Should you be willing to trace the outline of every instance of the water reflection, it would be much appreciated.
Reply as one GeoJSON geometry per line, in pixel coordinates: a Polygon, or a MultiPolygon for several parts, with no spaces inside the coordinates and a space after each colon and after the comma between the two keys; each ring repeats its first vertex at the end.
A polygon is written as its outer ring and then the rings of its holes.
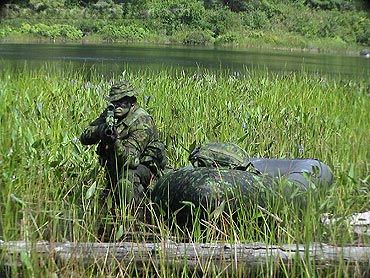
{"type": "Polygon", "coordinates": [[[98,74],[118,74],[122,71],[122,67],[129,67],[132,71],[150,68],[156,70],[165,67],[169,67],[192,70],[207,68],[209,70],[229,70],[234,73],[247,69],[262,69],[270,71],[299,71],[303,70],[324,75],[337,75],[341,77],[370,80],[370,60],[359,56],[347,56],[312,53],[264,50],[249,49],[243,50],[204,48],[191,48],[168,46],[133,46],[111,45],[76,45],[64,44],[60,45],[50,44],[0,44],[0,61],[5,62],[11,62],[16,67],[23,66],[25,61],[32,67],[39,67],[45,64],[45,61],[51,62],[56,61],[84,68],[94,67],[98,74]]]}

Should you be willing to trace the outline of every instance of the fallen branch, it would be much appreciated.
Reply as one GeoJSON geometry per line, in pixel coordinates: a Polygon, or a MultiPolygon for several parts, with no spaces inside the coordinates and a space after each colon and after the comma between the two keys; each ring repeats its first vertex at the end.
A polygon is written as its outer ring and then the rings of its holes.
{"type": "Polygon", "coordinates": [[[51,257],[58,261],[67,262],[72,260],[79,263],[96,263],[100,261],[112,261],[126,263],[130,262],[151,263],[157,264],[164,261],[168,264],[185,264],[189,266],[202,268],[207,265],[212,264],[220,266],[230,265],[239,266],[247,266],[260,265],[269,262],[289,264],[295,260],[306,260],[315,261],[316,265],[328,266],[332,265],[336,265],[342,262],[350,264],[363,265],[368,266],[370,261],[370,246],[335,246],[323,244],[312,244],[307,246],[301,245],[284,245],[280,246],[272,245],[265,245],[261,243],[245,244],[210,243],[203,244],[199,243],[175,243],[170,241],[166,241],[158,243],[138,243],[132,242],[110,243],[57,243],[39,242],[35,243],[19,241],[11,242],[0,242],[0,248],[5,256],[9,256],[26,252],[26,254],[36,253],[42,256],[51,257]]]}

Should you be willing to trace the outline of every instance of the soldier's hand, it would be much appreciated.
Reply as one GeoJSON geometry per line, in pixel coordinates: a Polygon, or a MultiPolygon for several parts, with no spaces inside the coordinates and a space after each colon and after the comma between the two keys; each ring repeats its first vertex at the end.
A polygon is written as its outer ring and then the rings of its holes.
{"type": "Polygon", "coordinates": [[[110,129],[106,129],[106,137],[105,139],[107,143],[113,143],[117,140],[118,134],[117,129],[114,127],[110,129]]]}
{"type": "Polygon", "coordinates": [[[111,128],[110,129],[106,123],[99,125],[99,136],[101,140],[102,141],[108,143],[114,143],[118,136],[118,133],[115,127],[111,128]]]}

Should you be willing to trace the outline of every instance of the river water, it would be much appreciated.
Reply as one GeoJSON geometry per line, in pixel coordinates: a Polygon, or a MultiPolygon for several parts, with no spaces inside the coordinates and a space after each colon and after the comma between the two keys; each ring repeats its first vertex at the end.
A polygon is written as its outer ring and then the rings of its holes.
{"type": "Polygon", "coordinates": [[[39,67],[47,63],[70,64],[74,66],[87,68],[92,67],[100,74],[120,74],[123,68],[128,68],[134,71],[145,69],[159,69],[165,67],[169,67],[187,70],[196,70],[205,69],[214,71],[225,70],[231,71],[236,74],[246,69],[253,70],[259,69],[277,72],[282,71],[287,72],[303,70],[315,74],[336,76],[346,79],[361,79],[370,80],[370,59],[365,58],[358,55],[340,55],[317,53],[282,51],[261,49],[237,49],[194,47],[134,45],[107,45],[101,44],[97,45],[71,44],[0,44],[0,63],[10,63],[16,67],[22,67],[26,63],[32,67],[39,67]]]}

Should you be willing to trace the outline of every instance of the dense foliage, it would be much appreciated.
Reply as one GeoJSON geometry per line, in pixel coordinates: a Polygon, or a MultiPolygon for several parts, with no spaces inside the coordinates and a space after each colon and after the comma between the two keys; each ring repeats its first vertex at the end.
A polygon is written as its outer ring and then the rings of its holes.
{"type": "Polygon", "coordinates": [[[301,0],[297,1],[289,0],[285,1],[269,0],[260,1],[252,0],[168,0],[164,1],[154,0],[127,1],[117,0],[82,1],[76,0],[13,0],[2,6],[1,13],[0,38],[32,36],[42,38],[74,40],[83,38],[87,40],[102,39],[109,41],[143,41],[169,43],[168,42],[198,45],[214,43],[246,46],[255,41],[272,45],[289,46],[307,48],[313,47],[317,48],[328,42],[338,46],[355,45],[370,45],[370,27],[369,6],[366,1],[352,0],[301,0]]]}
{"type": "MultiPolygon", "coordinates": [[[[259,242],[263,244],[308,243],[317,242],[339,245],[355,243],[356,237],[342,221],[338,221],[328,228],[319,221],[321,213],[332,213],[338,217],[369,210],[369,152],[368,143],[370,106],[366,81],[339,79],[305,73],[270,73],[263,71],[243,71],[237,76],[228,72],[218,73],[206,71],[188,72],[163,68],[159,71],[143,70],[136,75],[126,67],[121,77],[111,78],[97,74],[94,70],[76,68],[63,64],[47,64],[39,70],[26,65],[16,69],[11,64],[3,63],[0,73],[0,119],[3,134],[0,138],[0,182],[2,190],[0,197],[0,239],[6,241],[13,240],[63,242],[99,241],[97,230],[100,225],[113,226],[112,241],[129,240],[126,236],[133,235],[133,241],[144,242],[142,235],[155,232],[151,241],[160,242],[170,238],[178,242],[185,240],[191,242],[259,242]],[[104,97],[111,83],[123,76],[131,80],[142,90],[139,101],[154,117],[162,138],[167,145],[170,167],[189,165],[187,151],[193,144],[213,141],[236,142],[252,156],[261,157],[318,157],[330,166],[336,176],[333,188],[320,194],[306,195],[307,209],[303,211],[295,207],[291,199],[286,199],[279,193],[264,210],[240,208],[234,215],[236,220],[228,215],[227,205],[210,213],[208,221],[198,222],[191,230],[183,230],[174,223],[164,221],[160,216],[154,216],[150,226],[139,225],[127,208],[114,218],[99,205],[99,196],[105,184],[102,169],[98,166],[94,148],[84,148],[76,139],[88,123],[95,118],[104,105],[104,97]]],[[[188,277],[187,268],[174,269],[163,260],[158,266],[149,261],[142,264],[106,263],[100,261],[80,269],[73,258],[65,265],[57,263],[54,256],[40,258],[32,252],[23,252],[19,264],[16,256],[8,256],[14,277],[155,277],[154,273],[161,273],[160,277],[188,277]]],[[[279,269],[272,260],[266,260],[261,274],[252,277],[342,277],[350,273],[346,260],[325,272],[307,257],[293,262],[278,274],[279,269]]],[[[211,268],[202,269],[205,277],[247,277],[243,272],[223,276],[211,268]]],[[[165,259],[165,251],[161,249],[152,254],[165,259]]],[[[365,237],[359,239],[365,246],[369,240],[365,237]]]]}

